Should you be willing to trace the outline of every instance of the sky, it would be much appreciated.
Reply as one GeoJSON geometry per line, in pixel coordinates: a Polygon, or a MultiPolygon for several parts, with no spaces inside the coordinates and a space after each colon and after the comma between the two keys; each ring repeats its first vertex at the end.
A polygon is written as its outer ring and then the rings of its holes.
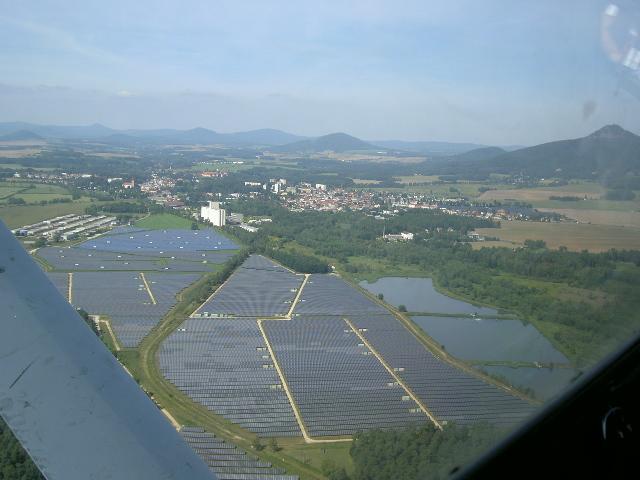
{"type": "Polygon", "coordinates": [[[558,139],[580,137],[606,124],[617,123],[635,132],[640,131],[639,99],[618,88],[616,71],[603,52],[600,37],[601,14],[607,3],[599,0],[540,0],[519,3],[511,0],[457,1],[354,0],[350,1],[158,1],[85,0],[61,2],[0,0],[0,120],[69,125],[101,123],[113,128],[191,128],[199,126],[222,132],[275,128],[311,137],[341,131],[369,140],[386,139],[454,141],[506,145],[529,145],[558,139]]]}

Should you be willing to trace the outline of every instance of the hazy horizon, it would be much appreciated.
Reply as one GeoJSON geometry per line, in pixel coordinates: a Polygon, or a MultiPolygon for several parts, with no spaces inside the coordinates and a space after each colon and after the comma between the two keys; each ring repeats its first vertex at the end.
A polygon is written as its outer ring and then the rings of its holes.
{"type": "Polygon", "coordinates": [[[216,2],[189,1],[179,4],[80,2],[64,11],[51,1],[40,2],[37,7],[16,2],[7,4],[0,15],[0,120],[63,125],[103,124],[115,129],[193,128],[198,126],[224,133],[271,128],[309,137],[340,131],[368,140],[389,140],[467,142],[492,145],[527,145],[584,136],[611,122],[634,132],[640,130],[640,120],[633,113],[636,98],[618,89],[616,73],[603,54],[600,43],[600,15],[607,2],[598,0],[562,2],[543,1],[520,8],[511,2],[494,0],[479,5],[469,0],[446,6],[440,2],[327,2],[320,5],[289,2],[216,2]]]}

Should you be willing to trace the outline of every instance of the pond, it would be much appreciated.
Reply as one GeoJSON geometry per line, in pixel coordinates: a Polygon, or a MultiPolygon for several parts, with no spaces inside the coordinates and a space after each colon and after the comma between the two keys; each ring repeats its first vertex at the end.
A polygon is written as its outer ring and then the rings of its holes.
{"type": "Polygon", "coordinates": [[[405,305],[408,311],[416,312],[463,314],[497,315],[497,310],[491,308],[479,306],[441,294],[435,290],[431,278],[418,278],[384,277],[372,283],[360,282],[360,286],[375,294],[383,293],[385,302],[395,306],[405,305]]]}
{"type": "Polygon", "coordinates": [[[519,320],[506,320],[471,318],[424,316],[412,316],[413,321],[417,324],[431,337],[444,347],[447,352],[460,359],[471,361],[511,361],[553,363],[568,363],[568,359],[551,344],[533,325],[524,323],[519,320]]]}
{"type": "Polygon", "coordinates": [[[578,371],[570,368],[552,368],[518,367],[517,368],[506,366],[482,366],[480,369],[489,374],[506,379],[508,383],[516,387],[526,387],[532,390],[536,398],[542,400],[547,400],[562,392],[578,375],[578,371]]]}
{"type": "MultiPolygon", "coordinates": [[[[382,293],[386,302],[395,306],[405,305],[410,312],[423,312],[447,314],[452,316],[423,315],[413,315],[412,320],[454,357],[467,361],[490,361],[568,364],[569,360],[548,341],[533,325],[510,319],[474,318],[454,315],[469,315],[475,313],[487,317],[497,315],[497,310],[485,307],[479,307],[467,302],[449,297],[436,291],[430,278],[416,278],[384,277],[372,283],[361,282],[360,286],[375,294],[382,293]]],[[[545,400],[557,394],[578,374],[573,368],[537,368],[533,366],[490,366],[484,365],[475,367],[504,379],[513,386],[530,388],[538,399],[545,400]]]]}

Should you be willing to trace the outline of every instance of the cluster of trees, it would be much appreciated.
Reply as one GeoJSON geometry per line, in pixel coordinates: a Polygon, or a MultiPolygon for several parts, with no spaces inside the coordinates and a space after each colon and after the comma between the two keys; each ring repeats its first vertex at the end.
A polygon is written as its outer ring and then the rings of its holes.
{"type": "Polygon", "coordinates": [[[80,316],[84,321],[86,324],[93,332],[96,336],[100,336],[100,333],[96,324],[90,317],[89,313],[82,309],[77,309],[77,311],[80,316]]]}
{"type": "Polygon", "coordinates": [[[640,176],[627,174],[629,175],[617,176],[609,176],[604,178],[601,182],[605,187],[613,189],[632,190],[640,190],[640,176]]]}
{"type": "Polygon", "coordinates": [[[152,158],[120,157],[105,157],[82,153],[70,148],[61,148],[46,150],[36,155],[12,159],[12,162],[27,167],[43,167],[62,170],[66,172],[79,173],[90,172],[100,177],[118,176],[131,177],[141,176],[152,163],[152,158]]]}
{"type": "MultiPolygon", "coordinates": [[[[54,199],[44,200],[44,199],[33,203],[33,204],[42,205],[42,206],[50,204],[71,203],[73,199],[65,197],[52,198],[54,199]]],[[[18,206],[23,205],[27,205],[27,202],[23,198],[19,197],[11,197],[5,202],[9,205],[18,206]]]]}
{"type": "Polygon", "coordinates": [[[247,246],[250,252],[264,255],[270,257],[291,269],[301,273],[326,273],[332,270],[327,262],[314,255],[307,254],[294,249],[288,249],[282,248],[281,242],[274,241],[267,236],[250,233],[237,227],[230,230],[239,242],[247,246]]]}
{"type": "Polygon", "coordinates": [[[607,190],[605,197],[607,200],[628,201],[634,200],[637,197],[634,191],[630,189],[615,189],[613,190],[607,190]]]}
{"type": "Polygon", "coordinates": [[[271,202],[256,202],[244,201],[233,205],[234,210],[247,214],[269,215],[273,222],[263,224],[257,234],[237,234],[241,241],[260,248],[267,248],[274,245],[273,238],[288,241],[295,240],[299,243],[312,248],[316,254],[347,262],[350,256],[374,256],[386,257],[389,246],[380,240],[384,232],[392,234],[407,231],[417,233],[413,244],[423,244],[426,238],[435,241],[439,238],[447,238],[451,241],[466,239],[466,233],[476,228],[497,226],[490,220],[450,215],[430,211],[410,212],[381,221],[357,212],[343,212],[337,213],[306,211],[302,212],[291,212],[271,202]]]}
{"type": "Polygon", "coordinates": [[[581,198],[577,196],[559,196],[553,195],[549,197],[549,200],[558,201],[564,201],[568,202],[579,201],[581,200],[581,198]]]}
{"type": "Polygon", "coordinates": [[[90,205],[85,209],[85,213],[89,215],[96,215],[102,212],[107,213],[146,213],[148,209],[144,203],[119,201],[121,202],[114,202],[98,205],[90,205]]]}
{"type": "Polygon", "coordinates": [[[446,426],[441,431],[430,425],[402,430],[392,430],[388,431],[374,430],[357,434],[349,451],[354,464],[354,472],[350,475],[342,468],[337,468],[330,462],[326,462],[323,466],[324,473],[332,480],[403,480],[426,479],[434,480],[450,478],[452,470],[467,465],[502,438],[507,431],[494,426],[483,423],[468,427],[446,426]]]}
{"type": "Polygon", "coordinates": [[[0,416],[0,480],[44,480],[44,478],[8,427],[0,416]]]}
{"type": "Polygon", "coordinates": [[[304,254],[298,251],[294,251],[281,249],[266,249],[263,253],[269,256],[284,265],[298,272],[307,273],[327,273],[330,271],[330,267],[326,262],[315,256],[304,254]]]}

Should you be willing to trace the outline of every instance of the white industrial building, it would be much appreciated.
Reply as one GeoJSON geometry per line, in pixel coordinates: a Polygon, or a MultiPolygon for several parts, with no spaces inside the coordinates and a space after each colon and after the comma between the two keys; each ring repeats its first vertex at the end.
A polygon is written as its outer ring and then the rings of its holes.
{"type": "Polygon", "coordinates": [[[200,216],[205,220],[209,221],[215,226],[225,226],[226,222],[226,211],[220,207],[220,202],[209,201],[207,206],[201,206],[200,216]]]}

